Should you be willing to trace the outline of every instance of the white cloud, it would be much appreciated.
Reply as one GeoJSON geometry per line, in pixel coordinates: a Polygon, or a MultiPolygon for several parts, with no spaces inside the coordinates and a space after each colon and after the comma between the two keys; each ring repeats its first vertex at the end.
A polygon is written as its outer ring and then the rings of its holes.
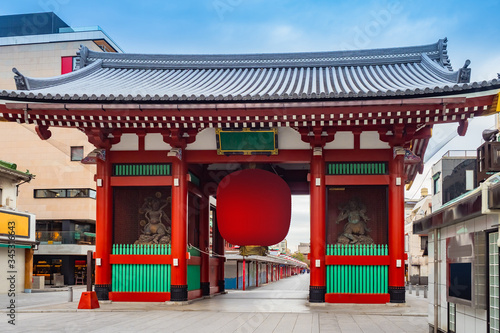
{"type": "Polygon", "coordinates": [[[497,78],[497,73],[500,73],[500,54],[497,52],[492,52],[484,56],[484,60],[477,63],[473,64],[472,73],[473,79],[476,81],[489,80],[497,78]]]}

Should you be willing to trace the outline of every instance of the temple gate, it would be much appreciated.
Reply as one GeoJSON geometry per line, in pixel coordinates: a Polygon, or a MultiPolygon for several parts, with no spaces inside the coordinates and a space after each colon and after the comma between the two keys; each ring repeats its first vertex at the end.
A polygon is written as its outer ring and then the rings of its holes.
{"type": "Polygon", "coordinates": [[[292,194],[310,194],[311,268],[309,302],[404,303],[404,189],[424,167],[422,161],[434,123],[459,122],[459,135],[466,134],[468,119],[497,112],[499,80],[470,84],[468,63],[457,71],[452,70],[446,51],[446,39],[430,45],[373,50],[284,54],[218,55],[156,55],[96,53],[82,47],[78,54],[78,71],[54,78],[40,79],[16,75],[17,91],[0,91],[0,97],[8,102],[0,108],[0,116],[6,120],[35,125],[41,139],[49,139],[52,126],[72,127],[84,132],[96,148],[83,162],[97,163],[96,290],[99,298],[117,301],[182,301],[224,291],[224,241],[217,228],[215,193],[225,175],[251,167],[279,174],[288,183],[292,194]],[[214,243],[208,244],[210,232],[214,243]]]}

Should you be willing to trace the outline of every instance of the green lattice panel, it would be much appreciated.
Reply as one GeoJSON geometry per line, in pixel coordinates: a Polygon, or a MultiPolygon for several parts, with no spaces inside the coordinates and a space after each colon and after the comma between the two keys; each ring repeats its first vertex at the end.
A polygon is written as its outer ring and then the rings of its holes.
{"type": "MultiPolygon", "coordinates": [[[[388,266],[382,265],[327,265],[327,293],[342,293],[365,294],[379,294],[388,292],[388,266]]],[[[327,245],[327,255],[340,256],[388,256],[388,250],[387,245],[372,244],[370,245],[327,245]]]]}
{"type": "Polygon", "coordinates": [[[171,176],[171,164],[113,164],[113,175],[116,176],[171,176]]]}
{"type": "Polygon", "coordinates": [[[327,163],[327,171],[328,175],[384,175],[388,174],[388,166],[387,162],[336,162],[332,163],[327,163]]]}
{"type": "MultiPolygon", "coordinates": [[[[116,292],[170,292],[170,275],[171,269],[170,265],[156,264],[112,264],[112,290],[116,292]]],[[[148,245],[114,244],[112,248],[112,254],[117,255],[170,255],[170,245],[148,245]]]]}

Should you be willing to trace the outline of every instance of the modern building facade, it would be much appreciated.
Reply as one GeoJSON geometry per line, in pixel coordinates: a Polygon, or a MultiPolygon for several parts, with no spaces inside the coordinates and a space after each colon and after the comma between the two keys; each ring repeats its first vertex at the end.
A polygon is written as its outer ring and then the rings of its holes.
{"type": "Polygon", "coordinates": [[[33,252],[36,247],[35,234],[35,215],[25,212],[21,212],[17,210],[17,195],[19,187],[24,185],[31,181],[34,177],[31,173],[18,170],[16,164],[0,160],[0,258],[2,258],[0,265],[0,293],[4,293],[14,297],[15,293],[26,292],[31,292],[32,286],[33,258],[33,252]]]}
{"type": "Polygon", "coordinates": [[[428,274],[429,270],[428,265],[428,235],[417,235],[413,233],[413,223],[426,216],[432,214],[432,197],[426,188],[422,188],[421,197],[413,206],[405,219],[405,252],[407,255],[406,265],[407,273],[407,282],[413,285],[428,285],[428,274]]]}
{"type": "MultiPolygon", "coordinates": [[[[79,161],[95,148],[81,132],[61,128],[54,130],[54,137],[45,141],[39,141],[35,126],[24,124],[1,122],[0,127],[1,132],[0,141],[2,147],[0,159],[15,161],[19,167],[39,176],[29,183],[19,188],[18,210],[33,212],[37,216],[36,235],[41,244],[35,252],[35,275],[45,276],[47,284],[53,283],[53,274],[64,274],[64,284],[75,284],[75,278],[84,273],[86,264],[86,255],[88,250],[95,251],[95,187],[94,176],[96,169],[94,165],[83,165],[79,161]]],[[[50,77],[72,72],[78,48],[82,45],[96,52],[121,52],[121,50],[107,34],[98,27],[84,28],[72,28],[53,13],[35,13],[18,15],[0,16],[0,88],[5,89],[15,89],[16,85],[13,79],[13,68],[20,68],[33,77],[50,77]]]]}
{"type": "Polygon", "coordinates": [[[304,255],[308,255],[310,252],[310,243],[306,243],[301,242],[298,246],[298,252],[304,254],[304,255]]]}
{"type": "Polygon", "coordinates": [[[280,254],[287,254],[291,251],[288,248],[287,241],[285,238],[284,240],[277,244],[270,246],[270,250],[274,250],[278,252],[280,254]]]}
{"type": "Polygon", "coordinates": [[[434,210],[439,209],[444,204],[477,187],[476,166],[476,151],[451,150],[447,152],[440,160],[433,165],[432,170],[432,182],[431,186],[432,194],[432,206],[434,210]]]}
{"type": "MultiPolygon", "coordinates": [[[[209,215],[218,207],[209,204],[209,198],[217,195],[218,186],[228,186],[233,173],[248,169],[257,169],[279,175],[287,182],[292,194],[309,193],[311,204],[311,254],[310,302],[380,303],[405,301],[404,236],[404,188],[422,168],[422,158],[435,123],[459,122],[458,134],[465,135],[469,118],[496,112],[500,80],[469,84],[470,70],[467,65],[454,72],[447,56],[447,40],[441,40],[434,44],[411,47],[355,51],[287,54],[231,55],[156,55],[99,53],[81,47],[76,64],[78,69],[73,75],[44,79],[29,78],[20,71],[16,78],[17,91],[0,90],[0,97],[9,100],[0,108],[1,115],[6,121],[34,124],[41,139],[51,138],[53,127],[67,127],[84,132],[97,149],[86,161],[97,163],[96,288],[99,299],[182,301],[224,291],[223,240],[217,229],[223,226],[217,217],[213,223],[213,243],[209,250],[209,215]],[[138,283],[130,286],[130,271],[138,283]],[[361,277],[376,276],[376,284],[361,277]]],[[[273,191],[264,184],[261,191],[273,191]]]]}
{"type": "Polygon", "coordinates": [[[428,251],[429,255],[429,314],[428,319],[430,329],[437,328],[439,332],[494,332],[500,328],[500,319],[498,311],[499,297],[498,269],[499,247],[498,227],[499,223],[500,174],[496,174],[485,181],[478,187],[461,197],[449,202],[429,215],[415,222],[413,228],[415,234],[427,234],[429,239],[428,251]]]}

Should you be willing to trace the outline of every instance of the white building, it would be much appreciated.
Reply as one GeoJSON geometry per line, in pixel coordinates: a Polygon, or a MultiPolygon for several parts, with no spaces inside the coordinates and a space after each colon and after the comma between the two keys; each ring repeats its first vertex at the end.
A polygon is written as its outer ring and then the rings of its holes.
{"type": "Polygon", "coordinates": [[[499,303],[499,249],[498,245],[500,204],[500,174],[495,174],[477,188],[456,200],[451,201],[424,218],[414,222],[413,232],[420,235],[428,234],[429,238],[428,250],[429,256],[429,325],[431,329],[437,326],[439,332],[495,332],[500,328],[499,303]]]}
{"type": "MultiPolygon", "coordinates": [[[[35,276],[45,276],[46,283],[53,283],[53,274],[63,274],[65,284],[75,284],[75,278],[85,273],[87,250],[95,251],[95,165],[84,165],[79,161],[95,148],[84,133],[64,128],[51,128],[52,136],[46,140],[40,140],[34,125],[1,122],[0,127],[0,142],[2,149],[1,158],[16,162],[20,169],[28,169],[38,176],[32,182],[23,186],[19,192],[18,208],[23,211],[27,210],[37,215],[36,236],[41,243],[34,255],[35,276]]],[[[107,52],[123,52],[100,27],[72,28],[53,13],[36,13],[30,14],[0,16],[0,89],[16,89],[13,67],[24,75],[36,77],[51,77],[71,72],[74,68],[77,52],[81,44],[92,51],[107,52]]],[[[4,194],[3,202],[13,195],[4,194]]]]}
{"type": "Polygon", "coordinates": [[[423,188],[421,192],[421,197],[408,213],[405,219],[405,252],[408,258],[406,263],[407,267],[407,282],[413,284],[426,285],[428,282],[428,235],[417,235],[413,233],[413,223],[432,213],[432,198],[428,193],[427,189],[423,188]]]}
{"type": "Polygon", "coordinates": [[[279,252],[277,253],[287,254],[289,251],[287,247],[287,241],[285,238],[284,240],[277,244],[270,246],[270,250],[276,250],[279,252]]]}
{"type": "Polygon", "coordinates": [[[306,255],[310,253],[310,243],[304,243],[300,242],[298,246],[298,252],[303,254],[306,255]]]}

